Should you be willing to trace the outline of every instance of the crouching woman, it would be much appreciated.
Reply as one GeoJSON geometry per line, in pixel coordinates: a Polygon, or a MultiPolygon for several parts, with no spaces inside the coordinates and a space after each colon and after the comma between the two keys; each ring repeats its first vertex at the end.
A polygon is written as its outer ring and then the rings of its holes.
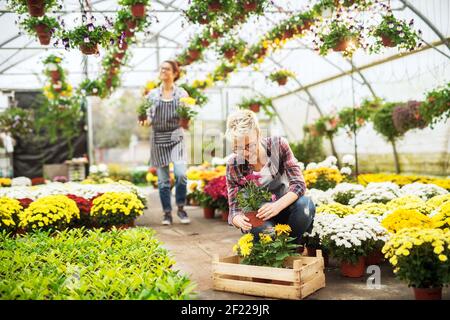
{"type": "Polygon", "coordinates": [[[288,224],[292,231],[290,236],[295,238],[297,244],[301,244],[301,237],[305,231],[311,231],[315,214],[315,207],[311,199],[305,195],[306,187],[298,162],[295,158],[286,139],[279,137],[262,137],[256,116],[252,111],[242,110],[230,115],[227,121],[227,136],[231,141],[233,152],[228,161],[226,173],[229,204],[230,210],[228,222],[246,233],[251,231],[256,242],[259,238],[259,233],[278,224],[288,224]],[[253,227],[238,204],[237,195],[244,180],[250,175],[259,177],[259,185],[266,188],[274,195],[276,200],[265,204],[259,209],[256,216],[264,221],[263,226],[253,227]]]}

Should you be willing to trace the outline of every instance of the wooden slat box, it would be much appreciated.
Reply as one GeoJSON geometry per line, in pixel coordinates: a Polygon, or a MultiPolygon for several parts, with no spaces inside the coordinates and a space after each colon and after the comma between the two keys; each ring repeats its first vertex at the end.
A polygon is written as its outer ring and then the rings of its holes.
{"type": "Polygon", "coordinates": [[[213,290],[232,292],[243,294],[272,298],[287,299],[302,299],[325,286],[324,263],[321,251],[317,249],[317,257],[298,256],[294,257],[288,257],[285,262],[285,266],[290,268],[279,268],[256,266],[239,264],[240,256],[233,256],[221,258],[216,255],[213,260],[213,290]]]}

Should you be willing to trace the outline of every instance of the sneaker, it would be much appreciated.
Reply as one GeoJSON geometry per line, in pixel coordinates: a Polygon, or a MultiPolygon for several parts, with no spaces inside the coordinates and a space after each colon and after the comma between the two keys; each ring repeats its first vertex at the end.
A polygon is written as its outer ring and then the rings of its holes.
{"type": "Polygon", "coordinates": [[[189,224],[190,222],[190,220],[186,212],[187,211],[182,210],[178,210],[177,215],[180,220],[181,223],[184,224],[189,224]]]}
{"type": "Polygon", "coordinates": [[[165,213],[164,216],[162,223],[164,225],[171,225],[173,223],[173,219],[171,213],[169,212],[167,213],[165,213]]]}

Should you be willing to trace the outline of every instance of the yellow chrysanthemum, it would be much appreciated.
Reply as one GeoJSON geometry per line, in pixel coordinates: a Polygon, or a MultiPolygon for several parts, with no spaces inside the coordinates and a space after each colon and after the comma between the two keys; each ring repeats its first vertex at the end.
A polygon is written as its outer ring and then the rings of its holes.
{"type": "Polygon", "coordinates": [[[440,261],[445,262],[448,260],[447,256],[445,255],[440,254],[438,257],[440,261]]]}
{"type": "Polygon", "coordinates": [[[191,106],[196,104],[196,100],[194,98],[188,97],[182,97],[184,98],[180,98],[180,102],[187,105],[191,105],[191,106]]]}
{"type": "Polygon", "coordinates": [[[277,236],[279,236],[283,234],[289,235],[291,232],[292,231],[290,226],[285,224],[278,224],[274,227],[275,233],[276,231],[277,236]]]}
{"type": "Polygon", "coordinates": [[[272,242],[273,241],[272,237],[268,234],[262,233],[259,234],[260,240],[260,242],[263,244],[267,244],[272,242]]]}

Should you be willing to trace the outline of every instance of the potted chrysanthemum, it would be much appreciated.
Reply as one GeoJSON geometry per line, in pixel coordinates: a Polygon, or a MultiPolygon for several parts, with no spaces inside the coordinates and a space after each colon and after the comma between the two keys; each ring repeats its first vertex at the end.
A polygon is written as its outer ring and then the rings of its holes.
{"type": "Polygon", "coordinates": [[[237,200],[238,206],[249,220],[249,222],[253,227],[257,227],[262,225],[264,221],[256,216],[256,215],[263,204],[272,201],[272,195],[267,189],[259,184],[259,177],[255,175],[247,175],[240,183],[241,187],[237,194],[237,200]]]}
{"type": "Polygon", "coordinates": [[[176,112],[180,119],[179,120],[179,125],[184,129],[188,130],[189,128],[189,123],[191,119],[195,117],[198,113],[198,112],[193,109],[196,103],[195,99],[188,97],[183,97],[185,98],[180,98],[180,104],[177,109],[176,112]]]}
{"type": "Polygon", "coordinates": [[[212,197],[215,202],[214,206],[222,213],[222,220],[228,221],[228,195],[226,185],[226,176],[220,176],[209,181],[205,186],[203,190],[204,193],[212,197]]]}
{"type": "Polygon", "coordinates": [[[383,248],[383,252],[390,262],[394,267],[394,273],[398,278],[407,282],[409,286],[413,288],[416,300],[440,300],[442,297],[442,287],[450,282],[450,262],[448,257],[450,256],[450,231],[444,231],[440,229],[433,229],[413,227],[414,228],[405,228],[392,235],[390,239],[383,248]]]}

